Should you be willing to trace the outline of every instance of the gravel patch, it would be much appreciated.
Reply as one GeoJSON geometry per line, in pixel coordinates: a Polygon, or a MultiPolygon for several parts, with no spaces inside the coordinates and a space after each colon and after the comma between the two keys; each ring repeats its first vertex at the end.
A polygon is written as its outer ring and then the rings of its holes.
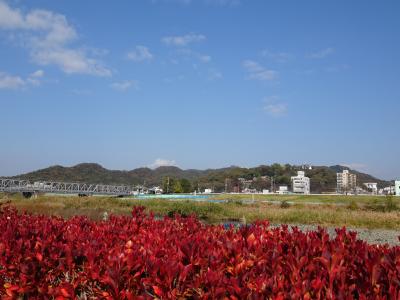
{"type": "MultiPolygon", "coordinates": [[[[388,244],[392,246],[399,246],[400,244],[399,238],[400,234],[400,231],[395,230],[377,229],[352,228],[347,228],[348,231],[356,231],[358,239],[363,240],[370,244],[388,244]]],[[[286,224],[289,226],[296,226],[302,231],[312,231],[317,230],[318,226],[316,225],[292,224],[286,224]]],[[[335,229],[336,227],[324,227],[332,238],[334,238],[336,234],[335,229]]],[[[271,224],[272,227],[277,227],[282,224],[271,224]]]]}

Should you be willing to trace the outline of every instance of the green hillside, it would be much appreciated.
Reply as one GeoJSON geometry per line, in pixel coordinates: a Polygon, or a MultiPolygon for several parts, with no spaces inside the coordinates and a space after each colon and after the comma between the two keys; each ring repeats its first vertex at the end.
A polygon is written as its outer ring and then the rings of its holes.
{"type": "MultiPolygon", "coordinates": [[[[171,179],[187,179],[193,188],[212,188],[216,191],[224,191],[227,187],[229,192],[234,186],[238,184],[238,178],[243,178],[247,180],[253,180],[252,187],[259,189],[270,188],[271,184],[270,178],[273,177],[275,185],[286,185],[290,184],[290,177],[296,174],[297,171],[302,169],[300,166],[275,164],[269,165],[262,165],[252,168],[243,168],[234,166],[226,168],[201,170],[183,170],[177,167],[160,167],[155,169],[145,168],[139,168],[129,171],[104,169],[101,165],[92,163],[83,163],[71,167],[55,166],[16,176],[16,178],[27,179],[33,181],[48,180],[74,182],[133,185],[144,184],[148,186],[162,185],[163,179],[168,177],[171,179]]],[[[331,192],[335,191],[336,185],[336,173],[348,168],[338,165],[330,167],[322,166],[314,166],[311,170],[305,169],[306,174],[311,180],[311,188],[312,192],[331,192]]],[[[358,185],[362,185],[365,182],[377,182],[380,187],[387,186],[390,182],[378,179],[370,175],[353,170],[349,170],[357,174],[358,185]]]]}

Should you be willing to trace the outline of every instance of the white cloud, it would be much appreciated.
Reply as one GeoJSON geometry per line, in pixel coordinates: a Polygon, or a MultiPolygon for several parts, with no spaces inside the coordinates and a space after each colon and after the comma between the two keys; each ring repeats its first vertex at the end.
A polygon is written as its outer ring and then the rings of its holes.
{"type": "Polygon", "coordinates": [[[30,85],[34,85],[35,86],[40,85],[40,78],[44,77],[44,72],[41,70],[37,70],[31,74],[26,78],[25,79],[19,76],[12,75],[2,72],[0,72],[0,89],[18,89],[26,87],[30,85]]]}
{"type": "Polygon", "coordinates": [[[42,70],[38,70],[30,74],[26,80],[26,82],[32,85],[38,86],[41,83],[40,80],[44,75],[44,71],[42,70]]]}
{"type": "Polygon", "coordinates": [[[245,60],[243,63],[243,67],[244,67],[248,74],[248,78],[251,79],[263,81],[271,81],[276,79],[278,74],[276,71],[267,69],[256,62],[251,60],[245,60]]]}
{"type": "Polygon", "coordinates": [[[135,47],[135,50],[128,52],[127,57],[129,59],[136,62],[140,62],[153,59],[153,56],[149,49],[146,47],[140,45],[135,47]]]}
{"type": "Polygon", "coordinates": [[[276,117],[285,115],[287,111],[287,105],[282,103],[278,103],[274,104],[267,104],[264,106],[264,110],[271,115],[276,117]]]}
{"type": "Polygon", "coordinates": [[[326,57],[334,53],[335,52],[334,48],[329,47],[316,52],[312,53],[306,56],[309,58],[314,59],[321,59],[326,57]]]}
{"type": "Polygon", "coordinates": [[[138,82],[134,80],[126,80],[119,82],[115,82],[110,85],[111,87],[112,88],[118,91],[122,92],[127,91],[127,90],[132,88],[137,89],[138,87],[138,82]]]}
{"type": "Polygon", "coordinates": [[[43,48],[36,50],[32,51],[32,57],[34,61],[41,65],[49,65],[53,64],[56,65],[63,70],[66,74],[75,74],[73,73],[86,74],[100,76],[111,76],[112,72],[95,59],[87,57],[84,51],[77,49],[69,49],[60,47],[58,48],[43,48]]]}
{"type": "Polygon", "coordinates": [[[187,48],[180,48],[176,50],[176,54],[188,58],[193,58],[203,63],[208,63],[212,60],[211,56],[199,53],[187,48]]]}
{"type": "Polygon", "coordinates": [[[42,70],[38,70],[34,72],[30,75],[30,77],[35,78],[40,78],[44,76],[44,71],[42,70]]]}
{"type": "Polygon", "coordinates": [[[154,169],[163,166],[176,166],[176,161],[174,160],[170,160],[166,159],[158,158],[153,163],[149,165],[149,167],[154,169]]]}
{"type": "Polygon", "coordinates": [[[261,52],[262,56],[267,57],[277,62],[281,63],[285,63],[293,59],[295,57],[292,54],[284,52],[272,52],[269,50],[265,50],[261,52]]]}
{"type": "Polygon", "coordinates": [[[167,36],[162,38],[162,42],[167,45],[170,46],[174,46],[183,47],[195,42],[200,42],[205,40],[207,38],[203,35],[201,34],[197,34],[191,33],[181,36],[167,36]]]}
{"type": "Polygon", "coordinates": [[[110,76],[112,72],[96,59],[89,56],[85,48],[75,48],[69,45],[78,39],[78,35],[74,27],[69,24],[65,16],[46,10],[41,10],[37,9],[24,13],[17,9],[10,8],[5,2],[0,2],[0,29],[16,32],[18,37],[22,39],[23,43],[29,50],[33,62],[42,65],[56,65],[63,71],[70,74],[74,73],[87,74],[99,76],[110,76]]]}
{"type": "Polygon", "coordinates": [[[22,17],[20,12],[18,10],[14,10],[9,7],[5,2],[0,1],[0,28],[14,29],[14,28],[18,27],[22,27],[24,23],[24,21],[22,17]]]}
{"type": "Polygon", "coordinates": [[[6,74],[7,73],[0,72],[0,89],[17,89],[22,87],[25,86],[25,80],[18,76],[14,76],[6,74]]]}
{"type": "Polygon", "coordinates": [[[198,57],[200,61],[204,62],[206,63],[211,61],[211,56],[207,55],[199,55],[198,57]]]}
{"type": "Polygon", "coordinates": [[[265,104],[263,108],[268,114],[274,117],[280,117],[286,115],[287,111],[287,104],[283,103],[280,101],[280,97],[276,96],[269,96],[264,99],[265,104]]]}

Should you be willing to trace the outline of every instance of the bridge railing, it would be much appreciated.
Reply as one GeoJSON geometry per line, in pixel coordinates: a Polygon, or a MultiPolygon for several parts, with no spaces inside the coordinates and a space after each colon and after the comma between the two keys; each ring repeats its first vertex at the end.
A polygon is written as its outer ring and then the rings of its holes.
{"type": "Polygon", "coordinates": [[[0,191],[5,192],[35,192],[54,193],[77,194],[93,194],[116,195],[128,195],[133,192],[133,188],[128,186],[120,185],[109,185],[97,184],[77,183],[57,182],[49,181],[41,181],[32,183],[27,180],[12,179],[4,178],[0,180],[0,191]]]}

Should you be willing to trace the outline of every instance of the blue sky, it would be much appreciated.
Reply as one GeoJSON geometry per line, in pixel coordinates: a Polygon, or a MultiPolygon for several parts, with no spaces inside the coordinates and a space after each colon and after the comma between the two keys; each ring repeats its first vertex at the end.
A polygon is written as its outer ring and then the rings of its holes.
{"type": "Polygon", "coordinates": [[[213,168],[234,165],[249,167],[272,162],[322,165],[343,164],[385,179],[400,178],[400,141],[398,137],[400,125],[400,32],[400,1],[322,1],[203,0],[73,1],[0,1],[0,175],[12,175],[57,164],[70,166],[81,162],[97,162],[110,169],[132,169],[137,167],[173,164],[183,168],[213,168]]]}

